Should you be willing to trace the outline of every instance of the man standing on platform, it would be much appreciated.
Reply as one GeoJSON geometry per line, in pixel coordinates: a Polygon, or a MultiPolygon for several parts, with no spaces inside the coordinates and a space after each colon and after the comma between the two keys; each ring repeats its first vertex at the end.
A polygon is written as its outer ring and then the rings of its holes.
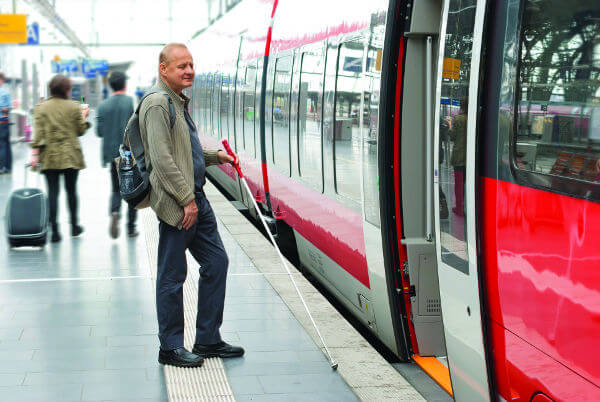
{"type": "MultiPolygon", "coordinates": [[[[119,234],[119,224],[122,199],[120,194],[117,167],[114,160],[119,154],[119,148],[123,140],[125,128],[129,119],[133,113],[133,99],[126,95],[126,75],[121,72],[111,72],[108,79],[109,84],[114,92],[109,98],[100,103],[97,110],[97,135],[102,138],[102,161],[105,166],[110,164],[112,187],[110,205],[111,222],[109,228],[111,238],[117,238],[119,234]]],[[[128,206],[127,233],[130,238],[139,235],[135,227],[137,212],[132,206],[128,206]]]]}
{"type": "Polygon", "coordinates": [[[6,79],[5,75],[0,72],[0,174],[6,174],[11,172],[12,166],[12,153],[10,141],[9,117],[9,112],[12,106],[12,102],[9,89],[5,86],[6,79]]]}
{"type": "Polygon", "coordinates": [[[163,48],[159,57],[159,80],[152,89],[163,92],[149,94],[142,102],[139,115],[140,131],[148,165],[150,169],[150,205],[159,218],[159,234],[156,295],[160,345],[159,363],[184,367],[200,367],[206,357],[241,357],[245,351],[240,347],[229,345],[222,340],[220,333],[223,315],[228,258],[217,229],[217,222],[211,207],[204,194],[205,172],[207,166],[226,163],[232,163],[236,160],[223,151],[204,150],[200,144],[195,125],[188,112],[189,99],[181,91],[193,85],[195,73],[191,54],[184,44],[170,43],[163,48]],[[192,354],[184,348],[183,284],[187,274],[186,249],[200,265],[200,277],[198,285],[198,312],[196,322],[195,343],[192,354]],[[174,107],[175,120],[171,128],[169,103],[174,107]]]}

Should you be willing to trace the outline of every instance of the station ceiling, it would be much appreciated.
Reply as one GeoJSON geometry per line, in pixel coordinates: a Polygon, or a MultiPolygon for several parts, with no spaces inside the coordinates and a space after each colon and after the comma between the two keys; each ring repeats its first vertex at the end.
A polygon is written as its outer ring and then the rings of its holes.
{"type": "Polygon", "coordinates": [[[53,6],[56,13],[71,29],[75,34],[89,49],[93,56],[94,47],[118,45],[147,45],[179,41],[184,42],[190,39],[194,33],[208,25],[209,16],[218,6],[219,0],[0,0],[0,13],[12,13],[15,6],[17,13],[28,14],[28,23],[38,22],[41,28],[40,43],[47,46],[58,44],[66,45],[70,43],[69,39],[55,27],[53,23],[40,13],[40,3],[48,3],[53,6]]]}

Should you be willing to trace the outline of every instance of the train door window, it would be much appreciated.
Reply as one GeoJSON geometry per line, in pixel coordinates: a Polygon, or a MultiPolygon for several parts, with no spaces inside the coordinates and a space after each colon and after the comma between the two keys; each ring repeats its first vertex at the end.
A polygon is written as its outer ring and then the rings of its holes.
{"type": "Polygon", "coordinates": [[[321,192],[323,191],[322,159],[322,107],[324,65],[323,48],[303,52],[301,65],[298,110],[298,133],[299,167],[300,176],[308,185],[321,192]]]}
{"type": "Polygon", "coordinates": [[[363,109],[358,113],[362,113],[363,124],[360,130],[360,138],[363,143],[363,152],[362,156],[363,172],[364,214],[366,221],[378,227],[381,225],[380,216],[378,163],[379,112],[382,62],[383,46],[385,31],[385,25],[380,24],[375,26],[371,34],[367,55],[366,72],[366,82],[363,97],[363,109]]]}
{"type": "Polygon", "coordinates": [[[229,139],[229,129],[228,118],[230,98],[229,86],[230,84],[230,76],[223,73],[221,83],[221,89],[220,108],[219,112],[220,116],[220,138],[229,139]]]}
{"type": "Polygon", "coordinates": [[[360,184],[361,166],[361,149],[362,137],[360,131],[360,122],[362,87],[364,44],[360,41],[351,41],[341,45],[339,49],[335,97],[334,146],[335,187],[338,194],[348,197],[357,202],[361,202],[361,188],[360,184]]]}
{"type": "Polygon", "coordinates": [[[290,175],[290,121],[289,117],[292,64],[292,57],[287,56],[277,59],[276,64],[273,96],[272,119],[271,127],[273,139],[273,160],[276,166],[285,174],[290,175]]]}
{"type": "Polygon", "coordinates": [[[244,130],[244,137],[245,149],[252,155],[256,156],[255,143],[255,134],[254,123],[255,115],[254,111],[255,99],[256,76],[257,72],[256,65],[252,63],[247,66],[244,86],[244,99],[243,108],[244,130]]]}
{"type": "Polygon", "coordinates": [[[444,55],[444,66],[451,63],[456,69],[447,73],[446,69],[442,75],[441,94],[442,98],[451,100],[448,105],[444,104],[440,105],[440,140],[442,144],[439,150],[439,179],[440,203],[445,202],[451,211],[448,218],[440,221],[441,258],[444,263],[464,273],[469,274],[467,246],[465,235],[467,226],[465,210],[465,201],[467,122],[468,96],[470,84],[471,50],[473,42],[473,29],[475,22],[476,0],[450,0],[444,55]]]}
{"type": "Polygon", "coordinates": [[[525,184],[549,189],[583,198],[600,201],[600,4],[597,0],[579,0],[575,4],[561,3],[558,11],[553,2],[541,0],[526,0],[524,4],[521,32],[515,111],[511,155],[512,166],[518,179],[525,184]]]}
{"type": "Polygon", "coordinates": [[[221,89],[221,74],[217,72],[214,76],[213,84],[212,97],[211,107],[212,115],[212,130],[211,135],[212,135],[218,138],[219,136],[219,130],[220,108],[220,100],[219,100],[221,89]]]}

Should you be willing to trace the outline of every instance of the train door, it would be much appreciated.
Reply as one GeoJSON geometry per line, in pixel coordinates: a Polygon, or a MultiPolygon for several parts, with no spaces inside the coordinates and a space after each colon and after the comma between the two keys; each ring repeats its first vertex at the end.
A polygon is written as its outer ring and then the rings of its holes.
{"type": "Polygon", "coordinates": [[[384,251],[390,278],[394,280],[390,296],[397,319],[394,323],[399,356],[406,360],[412,359],[427,371],[448,393],[452,393],[449,374],[446,364],[446,353],[440,303],[434,225],[433,159],[434,155],[433,119],[435,75],[440,36],[441,4],[440,0],[423,0],[414,2],[402,1],[399,8],[401,15],[395,19],[397,26],[392,29],[400,39],[396,57],[388,56],[394,63],[385,67],[394,73],[394,89],[390,94],[390,78],[384,74],[382,88],[382,143],[380,147],[380,174],[382,178],[382,187],[380,191],[382,210],[382,232],[386,235],[384,251]]]}
{"type": "Polygon", "coordinates": [[[437,267],[440,290],[440,298],[449,369],[454,397],[459,400],[490,400],[490,394],[480,293],[480,278],[477,260],[476,211],[476,132],[480,59],[482,44],[485,1],[467,0],[447,0],[443,2],[440,47],[436,85],[435,112],[435,174],[434,178],[437,267]]]}

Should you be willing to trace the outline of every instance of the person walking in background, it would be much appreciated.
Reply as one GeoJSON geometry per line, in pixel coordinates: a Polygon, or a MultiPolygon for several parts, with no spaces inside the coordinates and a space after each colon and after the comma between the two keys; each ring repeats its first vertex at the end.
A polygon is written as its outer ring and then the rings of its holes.
{"type": "MultiPolygon", "coordinates": [[[[100,104],[96,113],[97,122],[96,127],[97,135],[102,138],[102,164],[110,166],[112,188],[110,200],[110,210],[111,220],[109,228],[111,238],[117,238],[119,234],[120,211],[122,200],[119,189],[118,168],[114,160],[119,154],[119,148],[123,140],[125,128],[129,119],[133,113],[133,99],[125,94],[126,90],[126,75],[121,72],[113,72],[109,75],[108,82],[114,93],[100,104]]],[[[129,204],[127,222],[127,236],[132,237],[137,236],[136,225],[137,210],[129,204]]]]}
{"type": "Polygon", "coordinates": [[[50,98],[35,106],[34,113],[35,136],[31,145],[32,149],[30,163],[35,169],[40,163],[42,172],[45,176],[48,190],[49,218],[52,232],[51,237],[51,242],[57,242],[61,240],[57,218],[58,212],[57,207],[60,175],[64,177],[65,186],[70,214],[71,236],[77,236],[84,232],[78,221],[78,199],[76,186],[79,170],[85,168],[81,147],[78,137],[84,134],[90,126],[86,119],[89,113],[89,109],[81,110],[78,103],[70,100],[71,80],[67,77],[58,73],[49,83],[50,98]]]}
{"type": "Polygon", "coordinates": [[[12,167],[12,151],[10,141],[10,130],[9,112],[12,106],[12,101],[9,89],[5,86],[6,79],[5,75],[0,72],[0,174],[7,174],[11,173],[12,167]]]}
{"type": "Polygon", "coordinates": [[[228,163],[232,163],[236,160],[223,151],[205,150],[201,146],[195,125],[188,112],[189,98],[182,93],[183,89],[192,86],[195,76],[192,56],[184,44],[168,44],[161,52],[159,58],[159,80],[153,89],[164,93],[152,93],[142,101],[139,118],[141,136],[150,169],[150,205],[159,219],[159,235],[156,292],[157,313],[160,345],[159,363],[185,367],[200,367],[206,357],[235,357],[244,355],[244,351],[241,347],[229,345],[222,340],[220,332],[223,316],[228,261],[228,257],[217,229],[216,219],[203,190],[206,166],[228,163]],[[200,265],[195,341],[192,354],[184,348],[184,319],[183,286],[187,273],[187,249],[200,265]],[[173,104],[176,118],[172,128],[170,124],[169,101],[173,104]]]}
{"type": "Polygon", "coordinates": [[[449,136],[453,144],[452,153],[450,162],[453,167],[454,173],[454,178],[455,206],[452,210],[457,216],[464,216],[464,197],[466,162],[466,137],[468,105],[468,98],[464,97],[460,99],[460,112],[450,121],[449,136]]]}

